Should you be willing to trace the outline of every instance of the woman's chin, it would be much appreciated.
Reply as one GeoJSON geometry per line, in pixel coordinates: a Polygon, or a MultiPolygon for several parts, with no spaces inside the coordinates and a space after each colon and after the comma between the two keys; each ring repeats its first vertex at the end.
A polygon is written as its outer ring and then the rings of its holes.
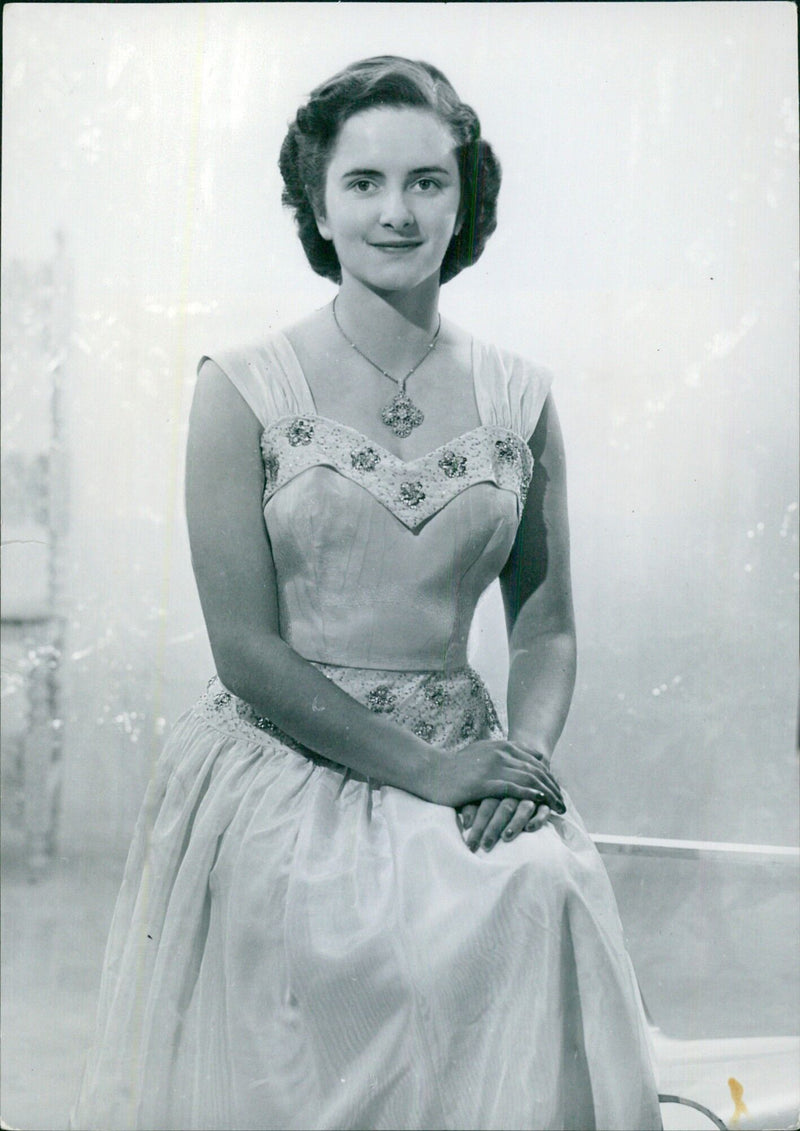
{"type": "Polygon", "coordinates": [[[386,265],[381,271],[359,272],[351,272],[342,267],[343,281],[349,276],[360,285],[378,294],[405,293],[414,291],[426,286],[438,284],[441,267],[440,263],[423,271],[410,269],[410,264],[397,263],[386,265]]]}

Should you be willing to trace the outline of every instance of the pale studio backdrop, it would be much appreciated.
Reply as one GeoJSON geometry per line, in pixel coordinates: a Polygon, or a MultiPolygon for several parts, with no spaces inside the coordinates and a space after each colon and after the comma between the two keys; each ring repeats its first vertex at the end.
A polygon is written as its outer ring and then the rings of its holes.
{"type": "MultiPolygon", "coordinates": [[[[498,228],[480,263],[443,289],[443,312],[475,333],[551,366],[568,449],[580,668],[574,708],[555,763],[593,831],[792,844],[797,839],[797,316],[797,112],[794,7],[770,2],[663,4],[15,4],[4,11],[3,138],[3,257],[35,260],[51,254],[55,229],[63,230],[74,270],[75,298],[66,398],[71,475],[62,847],[124,852],[147,778],[170,723],[200,692],[213,668],[192,579],[182,508],[183,449],[196,360],[208,347],[258,336],[330,300],[333,288],[310,271],[281,202],[277,155],[287,122],[311,87],[354,59],[377,53],[405,54],[438,64],[477,111],[505,169],[498,228]]],[[[502,685],[504,659],[484,609],[476,654],[495,689],[502,685]]],[[[5,414],[7,443],[25,431],[25,412],[5,414]]],[[[7,386],[7,404],[24,404],[26,390],[7,386]]]]}

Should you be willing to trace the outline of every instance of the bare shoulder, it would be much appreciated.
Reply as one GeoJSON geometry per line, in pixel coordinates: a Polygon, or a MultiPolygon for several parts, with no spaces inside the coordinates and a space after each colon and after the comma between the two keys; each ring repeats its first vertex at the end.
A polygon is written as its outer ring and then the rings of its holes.
{"type": "Polygon", "coordinates": [[[199,367],[195,389],[194,403],[207,402],[212,400],[223,401],[231,392],[235,392],[235,388],[218,363],[209,357],[205,357],[199,367]]]}
{"type": "Polygon", "coordinates": [[[260,437],[261,427],[255,415],[240,392],[217,363],[209,358],[205,358],[199,369],[190,414],[190,439],[198,433],[217,433],[221,436],[233,429],[239,434],[245,432],[260,437]]]}
{"type": "Polygon", "coordinates": [[[548,466],[563,471],[565,459],[563,436],[554,398],[552,392],[548,392],[546,396],[535,428],[529,440],[529,447],[535,460],[548,466]]]}

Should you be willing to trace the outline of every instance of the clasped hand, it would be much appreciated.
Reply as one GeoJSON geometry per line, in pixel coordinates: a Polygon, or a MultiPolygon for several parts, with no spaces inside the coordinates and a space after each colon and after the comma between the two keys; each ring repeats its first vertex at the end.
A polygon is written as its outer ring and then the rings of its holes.
{"type": "Polygon", "coordinates": [[[473,852],[480,846],[488,853],[499,840],[510,841],[522,832],[534,832],[545,824],[553,810],[547,803],[522,800],[488,798],[478,803],[470,803],[457,811],[457,818],[466,845],[473,852]]]}
{"type": "Polygon", "coordinates": [[[545,823],[552,812],[565,813],[563,794],[542,753],[527,749],[508,739],[479,740],[451,754],[441,762],[436,801],[456,808],[466,844],[473,851],[480,845],[488,852],[499,839],[512,840],[523,831],[534,831],[545,823]]]}

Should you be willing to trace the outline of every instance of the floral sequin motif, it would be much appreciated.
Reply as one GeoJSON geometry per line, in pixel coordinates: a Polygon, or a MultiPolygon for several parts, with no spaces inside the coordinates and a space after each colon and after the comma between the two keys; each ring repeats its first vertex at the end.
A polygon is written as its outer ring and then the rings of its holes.
{"type": "Polygon", "coordinates": [[[412,460],[402,459],[376,441],[354,429],[323,418],[308,414],[281,418],[262,433],[261,446],[266,472],[263,501],[264,507],[278,490],[311,467],[325,467],[351,480],[369,493],[410,530],[416,530],[472,485],[490,483],[516,494],[520,502],[531,473],[532,456],[520,437],[505,427],[481,426],[454,438],[446,444],[412,460]]]}
{"type": "MultiPolygon", "coordinates": [[[[277,727],[266,717],[258,715],[254,708],[242,700],[236,700],[236,712],[244,721],[254,726],[263,731],[275,734],[281,734],[277,727]]],[[[219,706],[226,705],[220,702],[219,706]]]]}
{"type": "Polygon", "coordinates": [[[508,440],[502,439],[495,442],[495,450],[498,458],[503,462],[508,464],[512,464],[516,462],[518,458],[518,451],[514,444],[508,440]]]}
{"type": "Polygon", "coordinates": [[[243,700],[237,699],[235,706],[237,714],[242,718],[249,720],[254,714],[253,709],[245,702],[243,700]]]}
{"type": "Polygon", "coordinates": [[[265,487],[270,490],[277,482],[280,468],[280,462],[278,456],[273,452],[269,451],[264,454],[265,487]]]}
{"type": "Polygon", "coordinates": [[[389,687],[385,685],[379,685],[371,690],[367,696],[367,704],[370,709],[377,713],[387,713],[392,711],[396,705],[396,700],[389,687]]]}
{"type": "Polygon", "coordinates": [[[289,442],[293,447],[309,445],[314,435],[314,426],[312,422],[298,417],[288,428],[286,434],[289,442]]]}
{"type": "Polygon", "coordinates": [[[372,471],[377,467],[380,462],[380,455],[374,448],[367,446],[351,452],[350,458],[352,467],[357,470],[362,471],[372,471]]]}
{"type": "Polygon", "coordinates": [[[444,706],[446,698],[446,692],[442,685],[438,683],[431,683],[426,686],[423,693],[425,698],[435,706],[439,708],[444,706]]]}
{"type": "Polygon", "coordinates": [[[467,464],[466,457],[457,454],[450,450],[445,450],[438,462],[438,466],[448,478],[462,478],[466,473],[466,468],[467,464]]]}
{"type": "Polygon", "coordinates": [[[499,721],[494,703],[487,689],[478,675],[473,670],[470,674],[472,689],[472,698],[480,703],[480,708],[484,714],[487,721],[491,727],[499,726],[499,721]]]}
{"type": "Polygon", "coordinates": [[[402,482],[399,491],[399,496],[401,501],[408,506],[414,508],[420,505],[427,496],[419,481],[402,482]]]}
{"type": "Polygon", "coordinates": [[[471,669],[468,673],[471,689],[473,696],[481,696],[486,688],[483,682],[475,670],[471,669]]]}
{"type": "MultiPolygon", "coordinates": [[[[446,750],[458,750],[479,738],[501,738],[503,734],[488,692],[477,673],[468,666],[449,672],[402,672],[390,670],[362,669],[315,663],[315,667],[353,698],[379,713],[386,713],[397,725],[446,750]]],[[[197,706],[209,725],[225,733],[234,734],[277,753],[282,747],[300,754],[319,765],[336,766],[334,762],[307,749],[265,717],[259,715],[254,707],[231,693],[214,676],[197,706]]]]}
{"type": "Polygon", "coordinates": [[[478,729],[475,716],[471,713],[466,716],[458,734],[462,741],[468,741],[476,735],[478,729]]]}

